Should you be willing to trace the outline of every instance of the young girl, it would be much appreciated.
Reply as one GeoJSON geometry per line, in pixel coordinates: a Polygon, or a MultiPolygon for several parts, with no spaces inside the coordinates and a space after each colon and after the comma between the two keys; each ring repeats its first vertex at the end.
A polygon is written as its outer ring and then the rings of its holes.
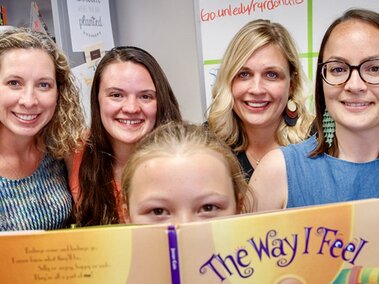
{"type": "Polygon", "coordinates": [[[130,222],[142,224],[163,223],[169,223],[173,224],[194,221],[252,211],[254,206],[252,200],[244,197],[249,192],[237,159],[226,144],[217,139],[212,132],[206,130],[203,126],[181,123],[169,123],[156,129],[142,140],[131,157],[122,175],[122,188],[128,209],[130,222]]]}

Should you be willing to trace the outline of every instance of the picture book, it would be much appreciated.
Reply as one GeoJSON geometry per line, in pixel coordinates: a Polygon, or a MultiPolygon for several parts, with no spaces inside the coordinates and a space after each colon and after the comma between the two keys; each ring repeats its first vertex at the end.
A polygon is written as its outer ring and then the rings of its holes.
{"type": "Polygon", "coordinates": [[[379,283],[379,198],[357,201],[269,212],[240,215],[172,226],[162,225],[114,225],[65,230],[5,232],[0,233],[0,283],[109,283],[140,284],[149,283],[198,284],[220,283],[224,284],[245,283],[273,284],[354,283],[379,283]]]}

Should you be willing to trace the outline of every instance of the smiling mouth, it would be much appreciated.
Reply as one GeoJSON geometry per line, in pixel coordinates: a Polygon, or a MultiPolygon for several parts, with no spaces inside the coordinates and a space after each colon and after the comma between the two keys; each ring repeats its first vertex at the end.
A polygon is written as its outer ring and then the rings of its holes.
{"type": "Polygon", "coordinates": [[[265,106],[269,105],[269,102],[246,102],[247,105],[254,108],[258,108],[267,107],[265,106]]]}
{"type": "Polygon", "coordinates": [[[368,102],[343,102],[343,104],[349,107],[365,107],[370,105],[372,103],[368,102]]]}
{"type": "Polygon", "coordinates": [[[137,119],[132,120],[128,119],[117,119],[120,123],[124,124],[131,125],[139,124],[143,122],[143,120],[139,119],[135,120],[137,119]]]}
{"type": "Polygon", "coordinates": [[[24,121],[31,121],[35,119],[35,117],[36,119],[38,115],[36,114],[22,114],[14,113],[15,116],[20,119],[24,121]]]}

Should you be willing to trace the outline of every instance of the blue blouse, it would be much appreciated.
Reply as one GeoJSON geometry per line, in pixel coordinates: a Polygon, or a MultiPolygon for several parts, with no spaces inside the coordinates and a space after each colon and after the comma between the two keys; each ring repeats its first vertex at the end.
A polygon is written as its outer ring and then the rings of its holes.
{"type": "Polygon", "coordinates": [[[284,152],[288,182],[288,201],[287,208],[304,206],[323,204],[379,197],[379,159],[365,163],[355,163],[339,159],[326,154],[322,154],[315,158],[310,158],[309,154],[316,146],[316,138],[313,136],[301,143],[287,146],[280,149],[284,152]]]}

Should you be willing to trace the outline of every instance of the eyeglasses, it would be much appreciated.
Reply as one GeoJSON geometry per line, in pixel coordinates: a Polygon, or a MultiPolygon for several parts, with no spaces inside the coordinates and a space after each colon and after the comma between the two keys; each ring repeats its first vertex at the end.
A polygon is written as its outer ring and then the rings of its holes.
{"type": "Polygon", "coordinates": [[[346,83],[350,79],[352,71],[356,69],[359,74],[361,79],[365,82],[372,85],[379,85],[379,58],[367,60],[358,65],[351,65],[345,62],[341,61],[331,61],[325,62],[320,64],[321,68],[321,74],[324,81],[330,85],[335,86],[341,85],[346,83]]]}

